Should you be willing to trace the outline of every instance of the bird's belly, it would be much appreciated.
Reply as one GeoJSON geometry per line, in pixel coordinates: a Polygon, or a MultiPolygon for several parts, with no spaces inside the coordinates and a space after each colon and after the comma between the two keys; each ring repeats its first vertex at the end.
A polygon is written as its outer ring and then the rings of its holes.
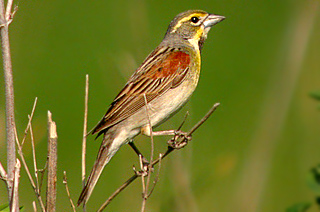
{"type": "Polygon", "coordinates": [[[188,100],[195,89],[195,87],[185,86],[187,85],[181,85],[174,89],[170,90],[164,94],[156,101],[152,102],[148,105],[148,109],[150,116],[151,123],[153,127],[157,126],[165,121],[181,109],[188,100]]]}
{"type": "Polygon", "coordinates": [[[152,101],[148,104],[148,108],[143,107],[137,112],[133,115],[121,123],[120,124],[126,127],[128,134],[129,132],[128,139],[132,138],[139,134],[141,128],[148,125],[148,116],[150,117],[151,125],[154,127],[159,125],[165,121],[177,112],[189,99],[191,95],[194,91],[196,87],[198,79],[191,80],[185,80],[182,84],[173,89],[168,90],[168,91],[152,101]]]}

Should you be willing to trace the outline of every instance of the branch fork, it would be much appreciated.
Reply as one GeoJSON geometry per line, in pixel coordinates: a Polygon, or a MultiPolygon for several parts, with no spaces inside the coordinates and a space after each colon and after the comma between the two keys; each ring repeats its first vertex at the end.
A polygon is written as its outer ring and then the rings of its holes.
{"type": "Polygon", "coordinates": [[[16,4],[14,7],[13,12],[11,12],[12,4],[13,4],[13,0],[9,0],[7,4],[4,20],[2,18],[1,22],[0,27],[9,26],[13,20],[14,16],[18,9],[18,7],[16,4]]]}

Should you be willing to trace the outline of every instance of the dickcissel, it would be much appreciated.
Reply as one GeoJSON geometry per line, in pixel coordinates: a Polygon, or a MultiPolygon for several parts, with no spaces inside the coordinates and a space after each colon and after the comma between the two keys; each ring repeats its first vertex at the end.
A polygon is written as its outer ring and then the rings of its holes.
{"type": "Polygon", "coordinates": [[[171,21],[163,40],[155,50],[149,55],[138,69],[134,73],[114,100],[103,118],[92,131],[93,134],[103,135],[103,140],[98,153],[95,163],[79,198],[78,205],[87,202],[105,166],[119,149],[122,145],[132,142],[133,138],[140,133],[150,135],[149,120],[152,127],[156,127],[174,114],[187,102],[197,85],[200,72],[201,59],[200,55],[203,44],[211,27],[225,19],[225,17],[208,13],[200,10],[190,10],[179,14],[171,21]]]}

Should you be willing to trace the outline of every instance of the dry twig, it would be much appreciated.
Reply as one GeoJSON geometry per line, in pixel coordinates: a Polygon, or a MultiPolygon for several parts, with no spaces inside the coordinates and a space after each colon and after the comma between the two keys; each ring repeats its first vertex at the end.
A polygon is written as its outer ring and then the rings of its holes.
{"type": "Polygon", "coordinates": [[[159,180],[160,173],[161,167],[161,162],[162,154],[159,154],[159,165],[156,177],[155,177],[153,182],[153,186],[150,190],[149,195],[148,193],[147,197],[148,199],[151,195],[156,185],[159,180]]]}
{"type": "MultiPolygon", "coordinates": [[[[83,134],[82,147],[82,187],[84,188],[86,181],[86,144],[87,130],[87,126],[88,108],[88,102],[89,84],[89,76],[87,73],[86,78],[85,95],[85,99],[84,116],[83,134]]],[[[86,210],[86,206],[87,205],[83,204],[83,211],[85,212],[86,210]]]]}
{"type": "MultiPolygon", "coordinates": [[[[33,160],[34,168],[34,172],[36,180],[36,183],[37,191],[39,194],[40,195],[39,181],[38,176],[38,171],[36,157],[35,146],[33,132],[31,122],[29,127],[30,131],[31,142],[32,150],[33,160]]],[[[29,120],[33,119],[31,118],[33,117],[29,116],[29,120]]]]}
{"type": "Polygon", "coordinates": [[[47,180],[46,205],[46,211],[50,212],[54,212],[56,209],[56,193],[57,171],[57,136],[56,125],[54,121],[52,121],[52,115],[50,111],[48,111],[48,154],[47,158],[48,164],[47,180]]]}
{"type": "Polygon", "coordinates": [[[32,203],[33,211],[36,212],[37,212],[36,202],[34,200],[32,203]]]}
{"type": "MultiPolygon", "coordinates": [[[[1,42],[3,62],[4,74],[5,88],[6,110],[6,130],[7,152],[7,186],[8,196],[10,207],[14,204],[11,203],[14,201],[18,204],[18,195],[13,196],[13,181],[16,162],[15,137],[15,127],[14,104],[14,91],[12,69],[11,56],[10,49],[9,36],[8,32],[9,25],[12,20],[8,16],[7,14],[11,14],[11,9],[13,0],[8,0],[7,4],[7,8],[5,11],[4,0],[0,0],[0,20],[1,42]],[[16,196],[15,200],[11,199],[16,196]]],[[[16,206],[16,208],[11,208],[9,209],[19,211],[19,206],[16,206]]]]}
{"type": "Polygon", "coordinates": [[[15,131],[16,138],[16,142],[18,149],[18,153],[21,159],[21,160],[26,172],[32,187],[34,191],[39,203],[42,210],[43,211],[45,211],[45,208],[41,197],[39,193],[36,185],[34,181],[27,165],[22,151],[22,148],[18,139],[17,134],[15,131]]]}
{"type": "MultiPolygon", "coordinates": [[[[171,140],[168,141],[168,148],[167,150],[164,154],[160,154],[159,158],[150,163],[150,167],[155,167],[153,166],[159,163],[168,155],[176,149],[179,149],[185,146],[191,139],[192,134],[207,120],[218,107],[221,103],[215,103],[203,118],[189,130],[187,134],[183,136],[179,135],[174,136],[171,140]]],[[[143,176],[139,172],[134,170],[134,175],[131,177],[113,193],[100,207],[97,212],[99,212],[103,211],[118,194],[131,184],[137,178],[143,176]]]]}
{"type": "Polygon", "coordinates": [[[14,173],[14,180],[13,195],[11,205],[10,207],[12,212],[19,212],[19,206],[19,202],[17,202],[18,198],[18,188],[19,184],[20,172],[21,165],[19,159],[16,159],[16,163],[14,173]],[[15,209],[17,209],[18,207],[18,210],[15,209]]]}
{"type": "Polygon", "coordinates": [[[112,200],[122,191],[127,187],[135,180],[140,176],[136,173],[130,178],[114,192],[102,205],[99,209],[98,212],[99,212],[103,211],[112,200]]]}
{"type": "Polygon", "coordinates": [[[38,169],[37,172],[41,174],[40,177],[38,190],[39,192],[39,196],[41,194],[41,190],[44,177],[45,172],[47,169],[47,165],[48,163],[47,160],[43,169],[38,169]]]}
{"type": "Polygon", "coordinates": [[[33,105],[32,110],[30,115],[28,115],[28,123],[26,128],[24,132],[24,136],[21,142],[21,145],[22,147],[26,139],[29,129],[31,126],[31,124],[34,114],[37,103],[37,97],[36,97],[33,105]]]}
{"type": "MultiPolygon", "coordinates": [[[[144,99],[146,107],[146,114],[150,131],[151,148],[150,153],[150,161],[148,165],[147,170],[142,170],[146,172],[147,180],[147,182],[145,182],[145,175],[141,175],[142,183],[143,190],[142,195],[142,199],[143,197],[142,203],[141,212],[145,212],[146,202],[148,198],[148,193],[151,176],[152,168],[150,164],[152,164],[153,160],[154,149],[154,145],[153,132],[150,117],[149,112],[149,108],[146,96],[144,93],[144,99]]],[[[142,156],[140,155],[139,156],[141,165],[142,163],[142,156]]],[[[143,165],[142,168],[143,169],[144,169],[143,165]]]]}
{"type": "MultiPolygon", "coordinates": [[[[22,142],[26,141],[25,140],[27,135],[27,133],[30,129],[31,143],[32,141],[33,157],[34,165],[35,175],[37,182],[35,183],[30,172],[25,160],[22,150],[22,143],[20,144],[19,140],[17,136],[17,132],[15,132],[17,147],[18,145],[18,153],[21,159],[23,165],[27,173],[29,180],[37,198],[42,211],[45,211],[45,208],[42,199],[40,195],[41,187],[41,183],[39,186],[38,181],[37,172],[41,170],[37,170],[36,163],[35,151],[33,135],[32,126],[32,121],[36,106],[37,102],[37,98],[35,98],[35,99],[32,110],[31,115],[28,116],[29,120],[26,128],[24,132],[24,136],[22,142]]],[[[43,172],[42,175],[43,177],[43,172]]]]}
{"type": "Polygon", "coordinates": [[[86,164],[85,162],[86,150],[87,125],[88,109],[88,100],[89,82],[89,77],[87,73],[86,78],[85,95],[84,113],[84,117],[83,134],[82,151],[82,183],[84,188],[85,182],[85,178],[86,168],[85,170],[86,164]]]}
{"type": "Polygon", "coordinates": [[[71,198],[70,192],[69,189],[67,182],[67,178],[66,171],[63,172],[64,176],[63,179],[63,183],[65,186],[66,191],[70,202],[72,208],[74,212],[76,212],[75,206],[71,198]]]}

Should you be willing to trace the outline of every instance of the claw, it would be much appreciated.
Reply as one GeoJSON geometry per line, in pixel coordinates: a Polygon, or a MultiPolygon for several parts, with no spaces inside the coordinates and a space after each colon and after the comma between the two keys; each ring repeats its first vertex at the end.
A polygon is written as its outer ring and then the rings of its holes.
{"type": "Polygon", "coordinates": [[[143,171],[148,172],[150,170],[152,173],[154,169],[154,168],[150,166],[150,164],[144,157],[144,160],[142,162],[142,170],[145,170],[143,171]]]}
{"type": "Polygon", "coordinates": [[[185,136],[189,133],[185,132],[184,132],[180,130],[177,130],[174,132],[177,137],[177,135],[180,136],[185,136]]]}
{"type": "Polygon", "coordinates": [[[137,170],[135,166],[133,166],[133,170],[136,175],[139,176],[147,176],[148,172],[147,171],[143,169],[144,170],[137,170]]]}
{"type": "Polygon", "coordinates": [[[189,133],[184,132],[177,130],[179,131],[175,131],[175,135],[172,139],[168,141],[168,145],[171,147],[175,149],[181,149],[181,148],[185,147],[192,138],[192,136],[190,135],[187,134],[189,133]]]}
{"type": "Polygon", "coordinates": [[[142,159],[142,167],[145,168],[143,167],[148,167],[150,163],[149,162],[145,157],[142,157],[141,161],[142,159]]]}
{"type": "Polygon", "coordinates": [[[140,163],[140,170],[137,170],[135,166],[133,166],[133,169],[136,175],[141,176],[147,176],[150,170],[152,173],[154,170],[154,168],[150,166],[150,162],[143,156],[140,153],[139,157],[140,163]]]}

